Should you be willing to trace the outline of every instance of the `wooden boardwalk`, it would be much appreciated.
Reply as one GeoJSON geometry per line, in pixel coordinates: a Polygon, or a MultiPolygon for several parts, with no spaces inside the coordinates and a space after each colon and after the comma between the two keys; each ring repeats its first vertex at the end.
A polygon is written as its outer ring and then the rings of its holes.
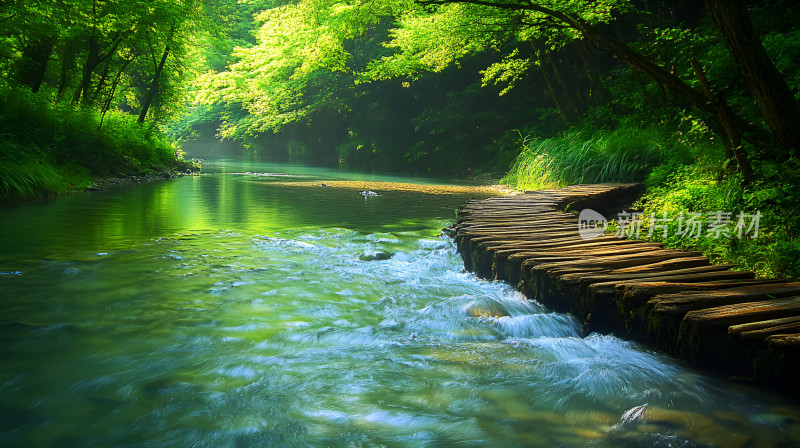
{"type": "Polygon", "coordinates": [[[608,332],[643,342],[702,367],[713,369],[729,376],[776,388],[800,397],[800,382],[794,378],[800,371],[800,284],[776,279],[756,279],[752,272],[733,271],[731,265],[712,265],[701,253],[663,248],[661,244],[620,238],[609,235],[584,240],[579,232],[577,215],[562,210],[580,211],[583,207],[604,212],[633,201],[642,188],[634,184],[604,184],[579,186],[471,201],[462,207],[453,233],[467,269],[485,278],[510,281],[529,297],[559,311],[571,312],[582,321],[587,331],[608,332]]]}

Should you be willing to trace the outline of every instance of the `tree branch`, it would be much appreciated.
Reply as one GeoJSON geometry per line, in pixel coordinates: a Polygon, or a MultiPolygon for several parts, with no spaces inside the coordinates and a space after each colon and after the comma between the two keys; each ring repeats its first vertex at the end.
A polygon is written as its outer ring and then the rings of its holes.
{"type": "MultiPolygon", "coordinates": [[[[658,83],[664,85],[670,90],[684,103],[695,107],[716,120],[719,120],[718,111],[707,100],[704,94],[694,89],[685,82],[660,66],[643,54],[630,47],[624,42],[612,36],[608,35],[581,17],[564,12],[555,10],[529,2],[504,2],[488,0],[416,0],[419,5],[473,4],[496,8],[531,11],[540,13],[562,22],[566,27],[576,30],[586,39],[591,41],[598,47],[608,51],[631,67],[648,75],[658,83]]],[[[739,129],[745,130],[754,135],[749,138],[745,137],[748,141],[759,140],[763,138],[763,132],[740,117],[731,117],[739,129]]]]}

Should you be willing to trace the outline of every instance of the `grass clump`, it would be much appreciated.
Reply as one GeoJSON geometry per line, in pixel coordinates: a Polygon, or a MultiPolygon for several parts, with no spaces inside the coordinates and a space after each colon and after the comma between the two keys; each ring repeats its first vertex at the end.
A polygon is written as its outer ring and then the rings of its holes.
{"type": "Polygon", "coordinates": [[[35,153],[30,148],[15,143],[6,135],[0,135],[0,201],[17,196],[24,197],[34,197],[44,195],[49,192],[62,190],[64,186],[64,179],[49,162],[40,157],[36,157],[35,153]]]}
{"type": "Polygon", "coordinates": [[[523,151],[516,158],[509,172],[500,182],[515,190],[534,190],[563,187],[568,185],[610,182],[630,182],[643,181],[654,168],[671,158],[682,157],[689,149],[677,143],[664,144],[666,140],[662,134],[654,131],[624,128],[616,131],[596,131],[592,133],[573,130],[558,137],[545,139],[523,139],[523,151]]]}

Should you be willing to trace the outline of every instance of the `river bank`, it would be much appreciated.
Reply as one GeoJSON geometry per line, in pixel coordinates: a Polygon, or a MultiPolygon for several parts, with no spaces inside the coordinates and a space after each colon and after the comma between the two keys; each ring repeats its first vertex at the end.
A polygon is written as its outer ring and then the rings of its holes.
{"type": "MultiPolygon", "coordinates": [[[[99,192],[121,185],[170,179],[199,174],[200,167],[192,163],[191,165],[183,164],[179,167],[173,167],[157,170],[121,176],[94,177],[90,176],[75,176],[74,172],[63,176],[61,182],[57,182],[49,188],[38,189],[30,194],[10,194],[0,199],[0,205],[13,205],[40,200],[48,200],[64,195],[86,192],[99,192]]],[[[31,179],[31,184],[36,183],[36,179],[31,179]]],[[[54,172],[59,173],[57,167],[54,172]]]]}
{"type": "Polygon", "coordinates": [[[138,122],[135,116],[116,111],[101,112],[85,105],[75,105],[57,96],[55,92],[40,92],[35,94],[23,88],[13,88],[0,84],[0,202],[16,202],[39,198],[45,198],[73,191],[101,188],[106,185],[117,183],[122,179],[160,178],[198,170],[192,161],[183,159],[183,155],[176,142],[166,136],[156,123],[138,122]]]}
{"type": "Polygon", "coordinates": [[[168,179],[200,174],[201,167],[193,162],[193,166],[184,170],[174,169],[167,169],[160,171],[149,173],[144,173],[137,175],[114,177],[104,177],[93,180],[89,186],[83,189],[85,191],[103,191],[112,187],[129,183],[148,182],[158,180],[168,179]]]}

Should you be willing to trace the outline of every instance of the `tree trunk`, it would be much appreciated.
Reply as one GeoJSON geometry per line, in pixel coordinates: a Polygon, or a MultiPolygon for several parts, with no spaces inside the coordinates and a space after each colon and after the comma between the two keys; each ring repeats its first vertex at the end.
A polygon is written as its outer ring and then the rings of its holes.
{"type": "Polygon", "coordinates": [[[566,61],[566,49],[562,53],[562,61],[554,60],[550,52],[546,53],[547,59],[553,69],[553,72],[560,87],[562,97],[566,98],[571,115],[573,119],[579,118],[586,109],[579,93],[580,89],[576,86],[569,67],[566,61]],[[559,69],[559,63],[563,64],[565,71],[559,69]]]}
{"type": "Polygon", "coordinates": [[[591,86],[590,81],[582,69],[582,61],[576,44],[572,44],[564,48],[563,52],[566,69],[564,72],[565,79],[574,93],[577,103],[578,111],[581,116],[590,108],[590,96],[591,86]]]}
{"type": "Polygon", "coordinates": [[[597,52],[590,52],[587,47],[588,42],[581,40],[577,44],[584,67],[591,86],[589,94],[592,101],[596,104],[603,102],[609,102],[611,99],[611,95],[607,88],[601,83],[600,78],[599,71],[597,67],[598,63],[596,59],[597,52]]]}
{"type": "Polygon", "coordinates": [[[98,98],[102,90],[106,83],[107,76],[110,69],[110,64],[106,63],[101,74],[99,79],[96,84],[91,100],[98,98]]]}
{"type": "Polygon", "coordinates": [[[55,42],[54,38],[48,36],[41,39],[31,41],[24,48],[17,72],[17,76],[19,83],[30,87],[34,93],[38,92],[43,82],[48,62],[53,50],[55,42]]]}
{"type": "Polygon", "coordinates": [[[134,59],[126,59],[123,65],[118,72],[111,86],[111,90],[103,104],[101,111],[101,119],[99,124],[98,129],[102,128],[105,116],[110,107],[111,103],[112,102],[117,88],[122,75],[127,67],[134,59]]]}
{"type": "MultiPolygon", "coordinates": [[[[89,39],[89,49],[86,61],[83,67],[82,74],[81,84],[79,92],[82,92],[82,104],[88,104],[90,97],[91,78],[94,70],[100,62],[99,47],[95,36],[91,36],[89,39]]],[[[77,100],[80,97],[76,97],[77,100]]]]}
{"type": "Polygon", "coordinates": [[[786,150],[782,156],[789,156],[789,149],[800,150],[800,108],[784,78],[767,54],[752,24],[743,0],[703,0],[706,8],[726,42],[735,60],[742,79],[747,89],[759,104],[767,123],[772,130],[781,146],[786,150]]]}
{"type": "Polygon", "coordinates": [[[154,98],[157,92],[158,88],[159,79],[170,51],[170,47],[166,46],[155,72],[153,79],[142,104],[142,109],[137,120],[138,123],[143,123],[154,98]]]}
{"type": "Polygon", "coordinates": [[[693,69],[706,95],[710,101],[718,110],[719,121],[728,137],[726,143],[726,152],[729,158],[732,155],[738,166],[738,170],[742,176],[744,185],[751,183],[753,179],[753,172],[752,167],[744,150],[741,144],[741,137],[738,130],[734,124],[732,119],[733,115],[724,100],[714,93],[702,69],[696,59],[692,58],[691,63],[693,69]]]}
{"type": "MultiPolygon", "coordinates": [[[[545,62],[543,56],[543,52],[537,49],[536,42],[531,41],[531,46],[539,62],[539,70],[548,89],[556,107],[561,117],[565,124],[568,124],[574,120],[574,116],[571,106],[568,102],[564,103],[564,99],[556,90],[556,81],[552,78],[550,73],[548,70],[548,66],[553,67],[553,63],[552,59],[548,57],[548,63],[545,62]]],[[[555,73],[556,77],[559,74],[555,73]]]]}
{"type": "Polygon", "coordinates": [[[73,50],[67,45],[64,45],[60,52],[60,74],[57,95],[60,99],[67,86],[70,68],[74,65],[75,55],[73,50]]]}
{"type": "Polygon", "coordinates": [[[82,97],[82,102],[87,105],[95,95],[91,95],[91,79],[95,69],[103,62],[114,54],[117,48],[124,38],[125,34],[120,32],[116,32],[113,37],[111,48],[105,54],[101,54],[98,42],[96,36],[92,35],[89,39],[89,49],[86,61],[83,67],[81,85],[73,100],[76,101],[82,97]]]}
{"type": "Polygon", "coordinates": [[[554,104],[559,112],[559,114],[565,124],[570,124],[570,115],[568,109],[563,105],[558,96],[553,86],[553,83],[550,78],[544,66],[540,67],[540,69],[542,76],[554,102],[554,104]]]}

